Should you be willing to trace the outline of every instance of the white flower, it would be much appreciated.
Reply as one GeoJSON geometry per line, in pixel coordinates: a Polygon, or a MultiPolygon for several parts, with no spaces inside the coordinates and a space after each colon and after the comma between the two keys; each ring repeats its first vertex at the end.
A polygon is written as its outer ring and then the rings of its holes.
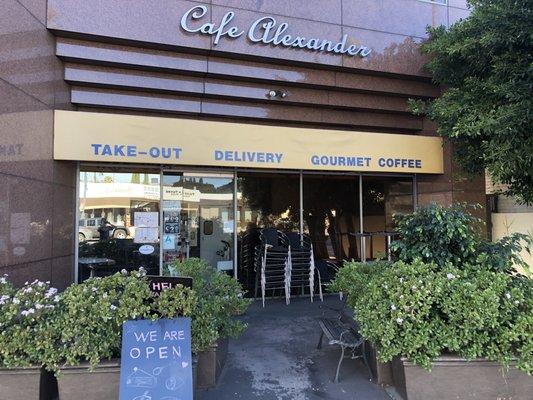
{"type": "Polygon", "coordinates": [[[402,324],[403,323],[403,319],[399,317],[396,319],[396,321],[398,324],[402,324]]]}
{"type": "Polygon", "coordinates": [[[128,273],[126,269],[123,269],[119,272],[123,275],[127,275],[128,273]]]}
{"type": "Polygon", "coordinates": [[[56,288],[49,288],[45,293],[45,298],[49,298],[56,295],[58,291],[56,288]]]}
{"type": "Polygon", "coordinates": [[[447,279],[451,280],[456,278],[454,274],[450,273],[447,273],[446,278],[447,276],[447,279]]]}
{"type": "Polygon", "coordinates": [[[58,301],[59,303],[59,299],[60,299],[58,295],[54,296],[54,297],[53,301],[57,303],[58,301]]]}
{"type": "Polygon", "coordinates": [[[95,292],[98,290],[97,287],[92,287],[92,291],[95,292]]]}
{"type": "Polygon", "coordinates": [[[43,306],[43,305],[39,303],[36,303],[35,306],[36,309],[38,310],[44,307],[43,306]]]}
{"type": "Polygon", "coordinates": [[[402,283],[403,283],[403,279],[404,280],[402,276],[400,279],[399,277],[399,281],[402,283]]]}
{"type": "Polygon", "coordinates": [[[146,276],[146,274],[147,272],[145,268],[141,266],[139,269],[139,272],[140,276],[146,276]]]}
{"type": "Polygon", "coordinates": [[[20,304],[20,300],[19,299],[15,297],[14,299],[13,297],[13,304],[20,304]]]}
{"type": "Polygon", "coordinates": [[[27,316],[34,313],[36,311],[32,308],[31,308],[27,310],[23,310],[21,313],[22,316],[27,316]]]}
{"type": "Polygon", "coordinates": [[[108,296],[107,293],[103,293],[102,297],[105,298],[109,297],[108,296]]]}
{"type": "Polygon", "coordinates": [[[507,292],[506,294],[505,292],[505,296],[507,299],[511,299],[511,294],[507,292]]]}
{"type": "Polygon", "coordinates": [[[393,303],[391,306],[391,310],[394,310],[392,311],[396,310],[396,307],[393,303]]]}
{"type": "Polygon", "coordinates": [[[111,310],[113,311],[117,309],[117,307],[116,306],[112,304],[110,307],[111,310]]]}
{"type": "Polygon", "coordinates": [[[418,288],[417,287],[413,285],[412,288],[413,292],[414,291],[418,288]]]}
{"type": "Polygon", "coordinates": [[[520,302],[518,300],[515,300],[514,302],[517,306],[520,302]]]}
{"type": "Polygon", "coordinates": [[[5,277],[1,277],[0,280],[0,284],[5,284],[7,283],[7,279],[5,277]]]}

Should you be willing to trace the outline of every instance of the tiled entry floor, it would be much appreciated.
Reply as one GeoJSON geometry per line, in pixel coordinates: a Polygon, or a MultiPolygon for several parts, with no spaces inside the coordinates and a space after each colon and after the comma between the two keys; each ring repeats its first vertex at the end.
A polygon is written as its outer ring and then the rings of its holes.
{"type": "MultiPolygon", "coordinates": [[[[322,304],[337,308],[341,306],[338,296],[325,296],[324,304],[319,301],[310,304],[309,298],[293,298],[290,305],[279,299],[268,300],[264,309],[259,301],[254,302],[243,319],[249,324],[249,328],[241,338],[230,341],[227,363],[216,388],[200,392],[198,400],[385,400],[391,400],[384,390],[368,380],[368,373],[361,360],[345,359],[341,368],[340,381],[337,385],[332,380],[341,350],[336,346],[329,346],[325,340],[322,350],[316,349],[320,331],[316,318],[323,314],[322,304]]],[[[326,315],[335,315],[332,311],[326,309],[326,315]]]]}

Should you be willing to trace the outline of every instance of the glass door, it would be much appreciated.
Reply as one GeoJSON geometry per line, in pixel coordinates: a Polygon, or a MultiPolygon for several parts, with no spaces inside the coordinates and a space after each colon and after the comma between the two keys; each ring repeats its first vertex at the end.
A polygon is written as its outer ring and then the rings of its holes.
{"type": "Polygon", "coordinates": [[[179,275],[179,263],[185,259],[192,257],[202,258],[214,267],[221,271],[233,271],[233,235],[234,227],[233,204],[234,179],[232,174],[193,173],[187,172],[164,172],[162,190],[162,271],[164,275],[179,275]]]}

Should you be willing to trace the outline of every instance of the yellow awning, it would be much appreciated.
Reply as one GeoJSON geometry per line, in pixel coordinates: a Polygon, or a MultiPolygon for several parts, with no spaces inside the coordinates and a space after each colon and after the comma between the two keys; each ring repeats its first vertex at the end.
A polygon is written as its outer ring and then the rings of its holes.
{"type": "Polygon", "coordinates": [[[56,110],[54,129],[54,159],[61,160],[163,164],[194,166],[207,166],[336,171],[357,171],[415,173],[443,173],[443,151],[441,138],[424,136],[271,126],[171,118],[80,112],[56,110]]]}

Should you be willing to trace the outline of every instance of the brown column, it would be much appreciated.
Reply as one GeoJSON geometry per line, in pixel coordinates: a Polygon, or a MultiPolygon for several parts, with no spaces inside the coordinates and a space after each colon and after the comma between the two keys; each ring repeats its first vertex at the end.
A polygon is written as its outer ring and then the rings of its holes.
{"type": "Polygon", "coordinates": [[[46,0],[34,1],[26,8],[14,0],[7,0],[2,3],[0,46],[2,50],[0,58],[0,274],[8,274],[11,280],[18,285],[34,279],[49,280],[58,288],[63,288],[73,280],[75,171],[75,164],[54,162],[52,158],[53,122],[53,108],[64,108],[70,101],[68,91],[63,80],[63,67],[55,55],[55,39],[46,29],[46,0]]]}

